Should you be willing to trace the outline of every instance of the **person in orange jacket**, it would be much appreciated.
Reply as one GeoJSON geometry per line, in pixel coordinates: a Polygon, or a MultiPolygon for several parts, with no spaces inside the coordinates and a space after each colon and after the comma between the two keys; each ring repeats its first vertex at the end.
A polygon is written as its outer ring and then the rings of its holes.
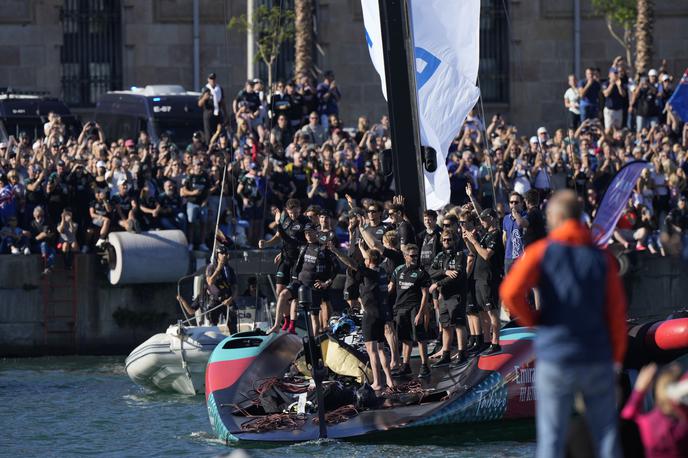
{"type": "Polygon", "coordinates": [[[617,412],[615,402],[615,373],[620,370],[627,346],[626,312],[626,297],[619,277],[616,261],[609,253],[599,248],[593,243],[590,231],[581,221],[582,210],[573,191],[565,190],[557,193],[550,199],[547,208],[547,221],[550,231],[549,236],[529,246],[522,257],[517,261],[501,284],[500,295],[509,312],[524,326],[537,327],[535,342],[536,363],[535,384],[538,397],[536,411],[538,457],[558,457],[564,455],[566,434],[575,394],[580,391],[585,401],[587,422],[599,457],[617,457],[621,455],[617,425],[617,412]],[[541,293],[541,307],[539,311],[531,310],[527,300],[527,293],[536,286],[541,293]]]}

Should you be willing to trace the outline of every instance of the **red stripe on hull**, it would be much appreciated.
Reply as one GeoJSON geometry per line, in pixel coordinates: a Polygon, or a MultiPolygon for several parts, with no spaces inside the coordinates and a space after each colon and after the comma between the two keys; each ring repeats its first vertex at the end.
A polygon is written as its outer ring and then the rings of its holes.
{"type": "Polygon", "coordinates": [[[255,359],[255,357],[249,357],[247,358],[238,359],[227,361],[222,361],[210,363],[206,369],[206,380],[205,389],[207,398],[210,393],[230,387],[239,379],[246,369],[255,359]]]}

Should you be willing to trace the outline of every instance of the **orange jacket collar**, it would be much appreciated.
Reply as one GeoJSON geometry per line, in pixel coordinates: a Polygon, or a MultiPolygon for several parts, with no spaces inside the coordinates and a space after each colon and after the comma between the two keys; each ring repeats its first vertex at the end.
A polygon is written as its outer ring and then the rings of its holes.
{"type": "Polygon", "coordinates": [[[581,245],[592,245],[592,236],[590,230],[582,223],[574,219],[569,219],[556,229],[550,232],[549,237],[550,240],[561,242],[568,244],[581,245]]]}

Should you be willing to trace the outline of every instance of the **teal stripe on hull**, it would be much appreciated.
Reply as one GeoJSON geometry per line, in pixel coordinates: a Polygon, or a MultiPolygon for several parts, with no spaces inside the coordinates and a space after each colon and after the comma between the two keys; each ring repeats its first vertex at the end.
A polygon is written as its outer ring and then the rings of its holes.
{"type": "Polygon", "coordinates": [[[256,357],[259,355],[268,344],[278,337],[278,334],[272,334],[268,336],[261,336],[249,337],[252,339],[261,339],[262,341],[260,345],[255,347],[224,349],[225,344],[230,341],[236,339],[242,339],[247,337],[240,337],[236,338],[231,336],[220,342],[212,353],[208,362],[211,363],[256,357]]]}
{"type": "Polygon", "coordinates": [[[500,339],[505,340],[531,340],[535,338],[535,332],[527,328],[520,327],[517,328],[502,329],[500,333],[500,339]]]}
{"type": "Polygon", "coordinates": [[[230,442],[234,442],[238,441],[238,438],[231,434],[227,429],[221,419],[213,394],[212,393],[208,396],[207,403],[207,407],[209,414],[209,418],[212,426],[218,438],[226,443],[230,442]]]}

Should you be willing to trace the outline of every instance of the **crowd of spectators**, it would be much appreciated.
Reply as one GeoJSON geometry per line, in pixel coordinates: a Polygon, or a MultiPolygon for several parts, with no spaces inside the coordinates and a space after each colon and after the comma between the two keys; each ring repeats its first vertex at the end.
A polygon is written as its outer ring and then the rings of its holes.
{"type": "MultiPolygon", "coordinates": [[[[395,191],[391,176],[382,175],[380,153],[391,145],[389,119],[384,115],[377,123],[359,116],[355,128],[344,128],[337,107],[342,95],[333,74],[328,72],[319,83],[306,75],[287,82],[277,81],[269,92],[260,80],[250,80],[229,104],[212,73],[198,103],[204,110],[204,129],[196,132],[188,145],[175,145],[165,136],[155,145],[143,130],[134,138],[105,139],[101,126],[89,121],[77,138],[67,136],[59,116],[51,115],[41,138],[30,138],[24,133],[0,145],[0,254],[41,253],[48,269],[59,251],[69,263],[70,253],[93,250],[102,245],[110,231],[139,231],[177,228],[186,232],[190,249],[208,250],[215,225],[238,247],[252,247],[275,234],[274,215],[290,197],[299,199],[304,207],[333,217],[333,231],[345,244],[350,207],[347,196],[366,205],[367,200],[390,203],[395,191]]],[[[468,203],[472,193],[479,207],[492,207],[503,218],[512,191],[524,196],[530,189],[536,190],[541,203],[554,189],[573,188],[585,205],[587,222],[593,218],[605,189],[616,172],[627,162],[641,158],[648,162],[614,234],[614,241],[627,248],[666,253],[669,238],[685,230],[688,219],[686,176],[688,169],[688,126],[672,115],[667,103],[677,79],[663,67],[631,80],[625,61],[617,57],[604,78],[598,69],[588,68],[580,83],[572,74],[563,100],[568,126],[550,130],[542,126],[531,136],[522,134],[499,113],[486,120],[471,111],[452,145],[447,161],[451,185],[450,204],[445,212],[468,203]]]]}

